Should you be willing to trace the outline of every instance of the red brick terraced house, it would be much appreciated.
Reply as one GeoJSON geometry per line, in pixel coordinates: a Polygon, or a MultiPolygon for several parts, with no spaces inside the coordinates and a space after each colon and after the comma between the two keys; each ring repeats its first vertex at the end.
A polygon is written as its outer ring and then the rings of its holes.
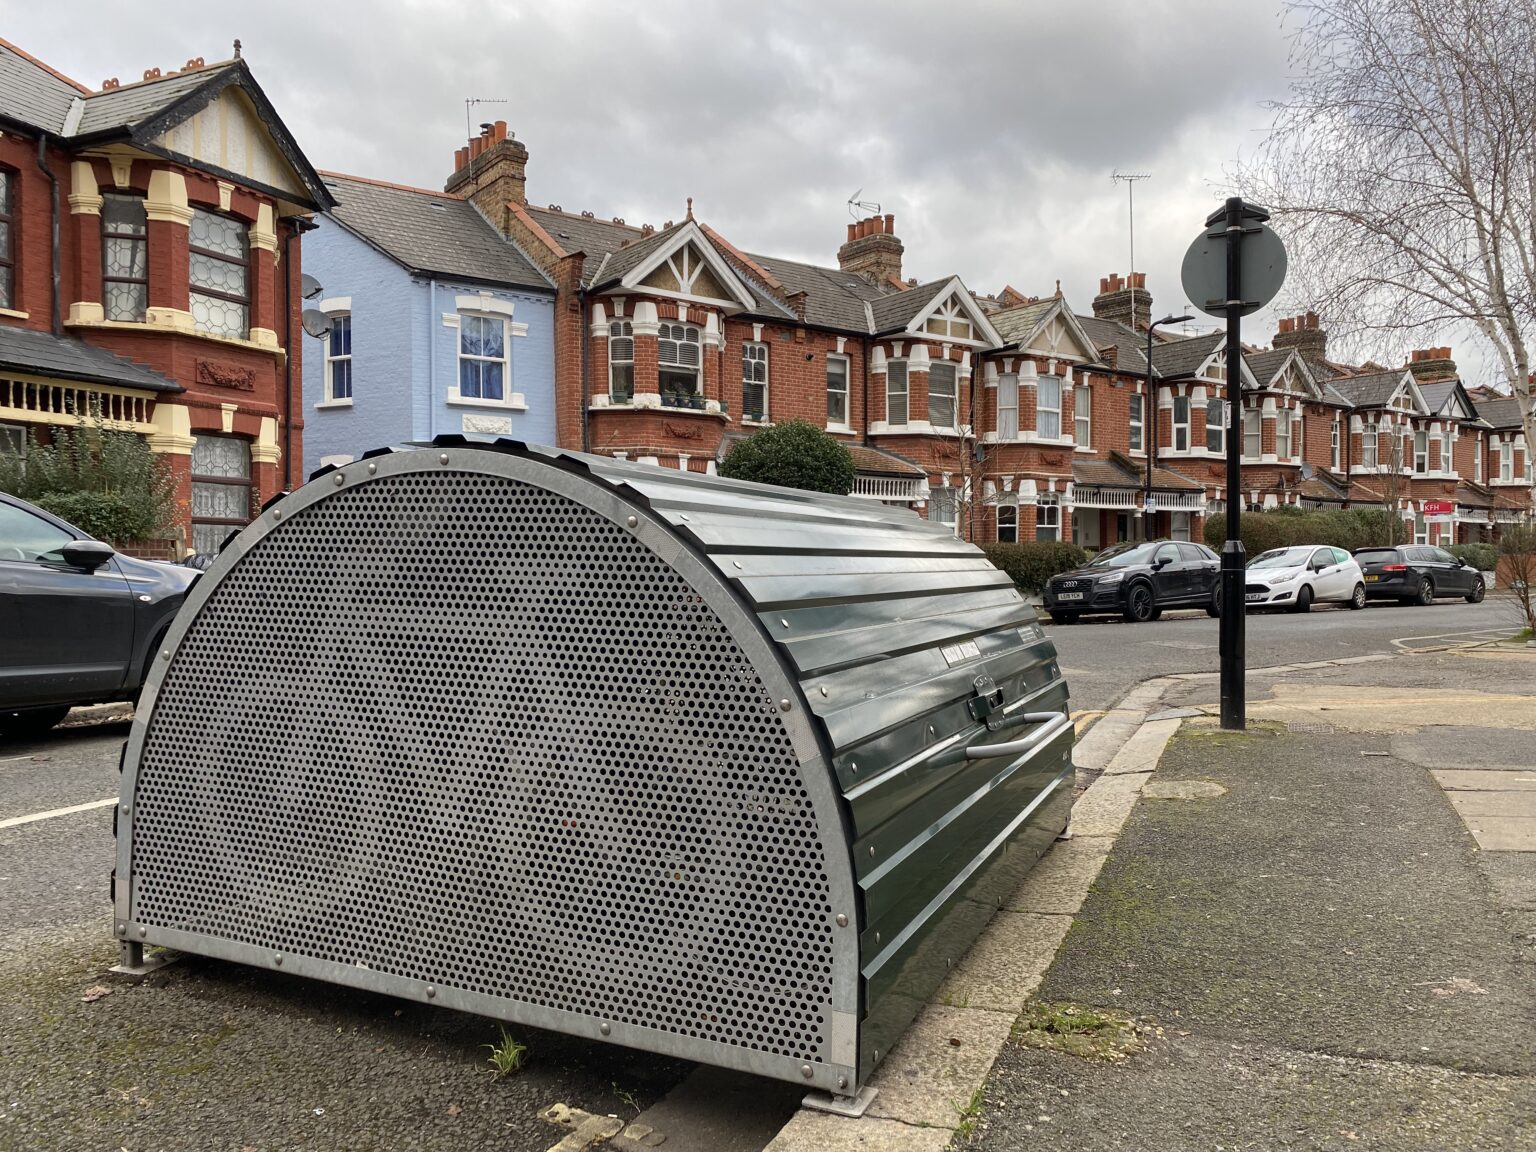
{"type": "Polygon", "coordinates": [[[302,435],[299,404],[300,235],[309,215],[332,201],[239,55],[219,64],[190,59],[180,71],[150,70],[132,84],[111,80],[94,90],[59,74],[19,49],[0,40],[0,451],[23,452],[30,433],[46,441],[53,427],[91,422],[142,434],[169,465],[177,487],[173,554],[212,550],[271,496],[296,482],[302,435]]]}

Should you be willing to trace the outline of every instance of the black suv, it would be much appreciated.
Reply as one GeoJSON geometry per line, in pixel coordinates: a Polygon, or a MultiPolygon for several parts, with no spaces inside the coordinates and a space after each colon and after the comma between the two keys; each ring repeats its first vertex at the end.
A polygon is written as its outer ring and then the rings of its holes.
{"type": "Polygon", "coordinates": [[[1162,540],[1117,544],[1099,553],[1084,567],[1052,576],[1044,592],[1044,607],[1055,623],[1068,624],[1087,614],[1119,614],[1130,623],[1156,620],[1165,608],[1202,607],[1213,617],[1220,613],[1220,558],[1204,545],[1184,541],[1162,540]]]}
{"type": "Polygon", "coordinates": [[[1460,597],[1471,603],[1480,603],[1484,598],[1486,589],[1482,573],[1438,547],[1414,544],[1394,547],[1369,547],[1356,550],[1354,556],[1360,567],[1368,599],[1395,599],[1405,603],[1427,605],[1437,598],[1460,597]]]}
{"type": "Polygon", "coordinates": [[[189,568],[129,558],[43,510],[0,492],[0,735],[30,735],[54,726],[75,705],[136,699],[154,652],[198,574],[189,568]]]}

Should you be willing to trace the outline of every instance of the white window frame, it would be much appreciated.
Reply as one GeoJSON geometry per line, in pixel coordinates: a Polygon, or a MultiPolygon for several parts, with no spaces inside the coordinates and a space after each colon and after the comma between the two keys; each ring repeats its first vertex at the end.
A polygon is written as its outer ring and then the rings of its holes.
{"type": "Polygon", "coordinates": [[[512,383],[510,357],[510,327],[507,316],[497,313],[460,309],[458,313],[458,325],[454,382],[450,389],[450,403],[496,407],[512,407],[512,383]],[[502,365],[500,398],[466,395],[462,390],[463,366],[466,361],[481,363],[498,363],[502,365]],[[464,350],[464,333],[466,320],[492,322],[502,325],[501,357],[468,354],[464,350]]]}
{"type": "Polygon", "coordinates": [[[1379,467],[1379,426],[1375,423],[1363,423],[1362,428],[1361,459],[1360,466],[1367,469],[1375,469],[1379,467]]]}
{"type": "Polygon", "coordinates": [[[889,426],[904,427],[910,419],[910,380],[908,370],[908,362],[904,358],[887,361],[886,382],[886,421],[889,426]],[[892,398],[896,396],[900,397],[902,411],[900,421],[893,418],[892,398]]]}
{"type": "Polygon", "coordinates": [[[1513,451],[1513,441],[1504,438],[1499,445],[1499,482],[1504,483],[1511,483],[1514,479],[1513,462],[1514,458],[1513,451]]]}
{"type": "Polygon", "coordinates": [[[1262,451],[1262,411],[1256,408],[1246,407],[1242,415],[1242,460],[1257,461],[1261,459],[1262,451]]]}
{"type": "Polygon", "coordinates": [[[933,487],[930,492],[928,504],[927,519],[931,522],[942,523],[958,536],[958,489],[953,487],[933,487]]]}
{"type": "Polygon", "coordinates": [[[634,395],[634,350],[632,321],[615,319],[608,326],[608,393],[610,404],[632,404],[634,395]],[[616,384],[616,370],[627,369],[627,384],[621,399],[616,384]],[[619,352],[628,353],[621,356],[619,352]]]}
{"type": "Polygon", "coordinates": [[[1225,402],[1219,397],[1213,396],[1207,402],[1205,408],[1205,446],[1208,453],[1222,454],[1225,448],[1226,428],[1226,417],[1225,402]],[[1212,422],[1211,417],[1213,410],[1216,415],[1216,422],[1212,422]]]}
{"type": "Polygon", "coordinates": [[[1330,448],[1331,470],[1337,472],[1341,465],[1341,420],[1336,414],[1331,423],[1330,448]]]}
{"type": "Polygon", "coordinates": [[[998,440],[1015,441],[1019,438],[1019,379],[1017,373],[1004,373],[999,377],[998,397],[997,436],[998,440]]]}
{"type": "Polygon", "coordinates": [[[1191,420],[1191,404],[1188,395],[1175,395],[1173,399],[1171,414],[1171,452],[1185,452],[1189,451],[1191,420]],[[1181,403],[1183,408],[1182,421],[1179,416],[1181,403]]]}
{"type": "Polygon", "coordinates": [[[748,341],[742,344],[742,421],[767,421],[769,417],[769,348],[766,342],[748,341]],[[761,408],[753,409],[749,403],[748,392],[754,388],[761,388],[761,408]],[[759,368],[761,379],[756,379],[759,368]]]}
{"type": "Polygon", "coordinates": [[[1292,456],[1292,446],[1293,426],[1291,409],[1281,408],[1276,411],[1276,460],[1286,460],[1292,456]]]}
{"type": "Polygon", "coordinates": [[[1092,386],[1085,382],[1078,382],[1073,387],[1074,409],[1074,442],[1077,447],[1091,450],[1092,444],[1092,386]]]}
{"type": "Polygon", "coordinates": [[[325,406],[350,407],[353,402],[353,394],[352,315],[350,311],[333,313],[328,316],[333,327],[324,339],[324,402],[325,406]],[[346,324],[347,352],[341,355],[333,355],[333,339],[337,330],[336,325],[346,324]],[[337,369],[344,366],[346,378],[346,395],[339,395],[335,386],[337,369]]]}
{"type": "Polygon", "coordinates": [[[997,543],[1018,543],[1018,507],[1015,498],[1000,502],[997,506],[997,543]]]}
{"type": "Polygon", "coordinates": [[[1036,435],[1042,439],[1057,441],[1061,439],[1062,382],[1060,377],[1050,374],[1038,377],[1036,389],[1036,435]],[[1052,431],[1047,431],[1045,421],[1048,415],[1052,420],[1052,431]],[[1047,389],[1053,393],[1053,403],[1047,403],[1047,389]]]}
{"type": "Polygon", "coordinates": [[[848,430],[851,425],[849,386],[851,371],[851,362],[849,357],[843,355],[829,354],[826,359],[827,365],[827,425],[829,429],[848,430]],[[842,420],[834,420],[832,413],[832,398],[837,395],[841,395],[843,416],[842,420]],[[833,386],[833,365],[840,365],[842,370],[842,385],[840,390],[833,386]]]}
{"type": "Polygon", "coordinates": [[[1482,484],[1484,476],[1484,454],[1485,446],[1480,436],[1474,439],[1474,483],[1482,484]]]}
{"type": "Polygon", "coordinates": [[[1414,542],[1418,545],[1429,546],[1429,525],[1422,510],[1416,510],[1414,514],[1414,542]]]}
{"type": "Polygon", "coordinates": [[[1061,541],[1061,498],[1058,493],[1046,492],[1036,495],[1036,520],[1035,537],[1036,541],[1061,541]]]}
{"type": "Polygon", "coordinates": [[[667,385],[664,381],[664,376],[691,377],[693,387],[685,396],[702,398],[702,336],[698,326],[678,321],[662,321],[659,326],[657,341],[658,390],[666,407],[667,385]],[[693,364],[687,363],[686,349],[693,349],[693,364]]]}
{"type": "Polygon", "coordinates": [[[1128,398],[1128,446],[1130,452],[1145,452],[1145,414],[1146,396],[1141,392],[1132,392],[1128,398]]]}
{"type": "Polygon", "coordinates": [[[959,378],[958,367],[955,363],[945,360],[936,360],[931,363],[928,378],[928,419],[931,426],[936,429],[954,430],[959,428],[959,378]],[[935,399],[947,400],[949,405],[949,418],[944,420],[942,411],[935,411],[935,399]],[[941,376],[947,376],[947,382],[943,389],[936,388],[936,383],[941,376]]]}
{"type": "Polygon", "coordinates": [[[1427,430],[1414,430],[1413,437],[1414,441],[1413,456],[1413,470],[1415,474],[1426,474],[1429,470],[1429,435],[1427,430]]]}

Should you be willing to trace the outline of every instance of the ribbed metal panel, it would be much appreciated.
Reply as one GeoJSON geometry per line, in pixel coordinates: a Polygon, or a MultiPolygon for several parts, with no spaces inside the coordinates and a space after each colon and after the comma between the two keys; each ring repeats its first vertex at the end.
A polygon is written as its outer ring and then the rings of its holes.
{"type": "Polygon", "coordinates": [[[1066,694],[1052,648],[1009,579],[944,529],[872,502],[777,490],[504,442],[474,445],[454,437],[429,450],[391,450],[318,477],[246,528],[194,590],[147,689],[126,758],[118,917],[123,935],[728,1065],[846,1092],[863,1081],[1019,876],[1064,825],[1070,798],[1070,724],[1027,753],[983,754],[1021,731],[990,732],[969,710],[981,676],[997,684],[1010,712],[1065,712],[1066,694]]]}

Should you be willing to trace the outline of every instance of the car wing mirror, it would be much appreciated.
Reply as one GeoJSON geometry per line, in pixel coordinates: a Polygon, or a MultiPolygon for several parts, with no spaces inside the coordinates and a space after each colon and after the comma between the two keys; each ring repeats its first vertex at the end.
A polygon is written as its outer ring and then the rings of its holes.
{"type": "Polygon", "coordinates": [[[95,540],[77,540],[64,545],[59,551],[65,565],[93,573],[111,560],[115,552],[110,545],[95,540]]]}

